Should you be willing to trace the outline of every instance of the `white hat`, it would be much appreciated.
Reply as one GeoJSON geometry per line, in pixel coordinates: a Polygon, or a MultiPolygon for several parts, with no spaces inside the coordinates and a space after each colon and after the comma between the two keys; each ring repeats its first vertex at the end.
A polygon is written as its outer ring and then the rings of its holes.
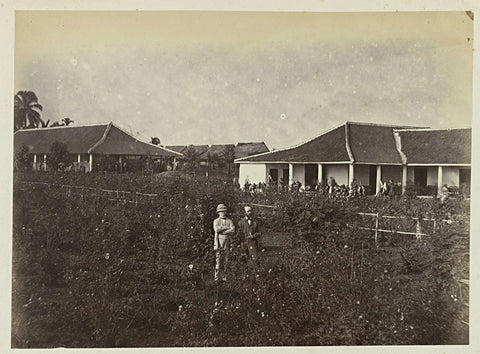
{"type": "Polygon", "coordinates": [[[226,212],[227,211],[227,207],[223,204],[219,204],[217,207],[216,211],[218,212],[222,212],[222,211],[226,212]]]}

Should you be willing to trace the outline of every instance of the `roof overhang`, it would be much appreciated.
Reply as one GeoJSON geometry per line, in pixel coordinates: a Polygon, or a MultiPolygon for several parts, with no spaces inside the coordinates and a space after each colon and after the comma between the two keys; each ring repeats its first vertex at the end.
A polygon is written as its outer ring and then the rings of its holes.
{"type": "Polygon", "coordinates": [[[239,164],[351,164],[351,162],[349,161],[329,162],[308,162],[288,161],[234,161],[234,163],[239,164]]]}
{"type": "Polygon", "coordinates": [[[471,167],[471,164],[463,164],[435,163],[436,164],[428,163],[408,163],[407,166],[416,167],[440,167],[438,166],[445,167],[471,167]]]}

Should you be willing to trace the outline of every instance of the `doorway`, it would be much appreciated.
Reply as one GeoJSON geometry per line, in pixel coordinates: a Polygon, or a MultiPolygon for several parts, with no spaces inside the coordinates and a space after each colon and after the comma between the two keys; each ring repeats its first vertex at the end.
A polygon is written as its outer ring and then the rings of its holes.
{"type": "Polygon", "coordinates": [[[370,165],[369,168],[369,183],[368,194],[370,194],[372,195],[376,193],[376,188],[377,170],[377,166],[373,165],[370,165]]]}
{"type": "Polygon", "coordinates": [[[289,169],[283,169],[282,174],[282,178],[281,182],[282,186],[288,186],[289,182],[289,169]]]}
{"type": "Polygon", "coordinates": [[[459,172],[459,184],[461,185],[465,185],[470,186],[471,180],[471,173],[470,169],[460,169],[459,172]]]}
{"type": "Polygon", "coordinates": [[[278,183],[278,170],[273,168],[269,170],[269,184],[273,185],[277,185],[278,183]]]}
{"type": "Polygon", "coordinates": [[[427,186],[427,168],[425,167],[415,167],[414,170],[414,184],[418,186],[427,186]]]}
{"type": "Polygon", "coordinates": [[[308,186],[313,189],[316,185],[318,180],[318,165],[314,164],[309,164],[305,165],[305,187],[308,186]]]}

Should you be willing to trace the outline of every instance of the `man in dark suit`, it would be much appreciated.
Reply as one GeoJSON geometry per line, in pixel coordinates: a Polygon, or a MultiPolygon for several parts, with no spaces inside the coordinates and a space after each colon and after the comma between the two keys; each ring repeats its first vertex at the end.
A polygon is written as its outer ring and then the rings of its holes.
{"type": "Polygon", "coordinates": [[[259,226],[256,220],[254,220],[251,207],[247,205],[244,208],[245,215],[238,223],[237,233],[240,244],[243,250],[245,250],[247,257],[257,277],[258,277],[258,240],[261,235],[259,231],[259,226]]]}

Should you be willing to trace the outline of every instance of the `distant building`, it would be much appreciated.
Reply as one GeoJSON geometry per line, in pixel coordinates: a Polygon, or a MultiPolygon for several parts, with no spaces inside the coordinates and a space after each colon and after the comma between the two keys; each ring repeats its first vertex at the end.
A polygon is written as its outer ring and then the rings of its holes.
{"type": "MultiPolygon", "coordinates": [[[[225,150],[229,147],[233,148],[235,159],[270,151],[264,142],[246,142],[248,143],[226,144],[202,145],[192,145],[199,156],[199,162],[201,166],[207,166],[209,163],[209,157],[214,160],[214,166],[223,166],[221,161],[225,150]]],[[[189,145],[172,145],[166,147],[169,149],[181,153],[183,153],[189,145]]]]}
{"type": "Polygon", "coordinates": [[[48,169],[48,157],[52,143],[58,141],[66,144],[70,159],[70,168],[87,172],[97,169],[108,169],[120,171],[132,168],[139,165],[139,161],[148,157],[166,162],[174,166],[174,159],[182,157],[181,153],[163,147],[140,141],[111,122],[110,123],[78,126],[71,125],[67,126],[17,130],[14,135],[14,149],[15,153],[21,150],[23,145],[27,146],[33,170],[48,169]]]}
{"type": "Polygon", "coordinates": [[[313,186],[318,183],[325,183],[328,177],[333,177],[337,183],[346,185],[355,181],[365,186],[369,186],[372,192],[378,192],[380,183],[391,180],[402,185],[402,191],[409,184],[420,186],[441,186],[445,184],[449,186],[470,185],[471,153],[471,129],[438,129],[346,122],[306,142],[293,147],[236,159],[235,163],[239,165],[239,182],[242,186],[246,183],[276,183],[280,184],[282,180],[291,184],[297,180],[304,186],[313,186]]]}
{"type": "Polygon", "coordinates": [[[235,147],[235,158],[237,159],[246,157],[262,153],[269,152],[268,148],[264,142],[247,142],[243,143],[238,143],[235,147]]]}

